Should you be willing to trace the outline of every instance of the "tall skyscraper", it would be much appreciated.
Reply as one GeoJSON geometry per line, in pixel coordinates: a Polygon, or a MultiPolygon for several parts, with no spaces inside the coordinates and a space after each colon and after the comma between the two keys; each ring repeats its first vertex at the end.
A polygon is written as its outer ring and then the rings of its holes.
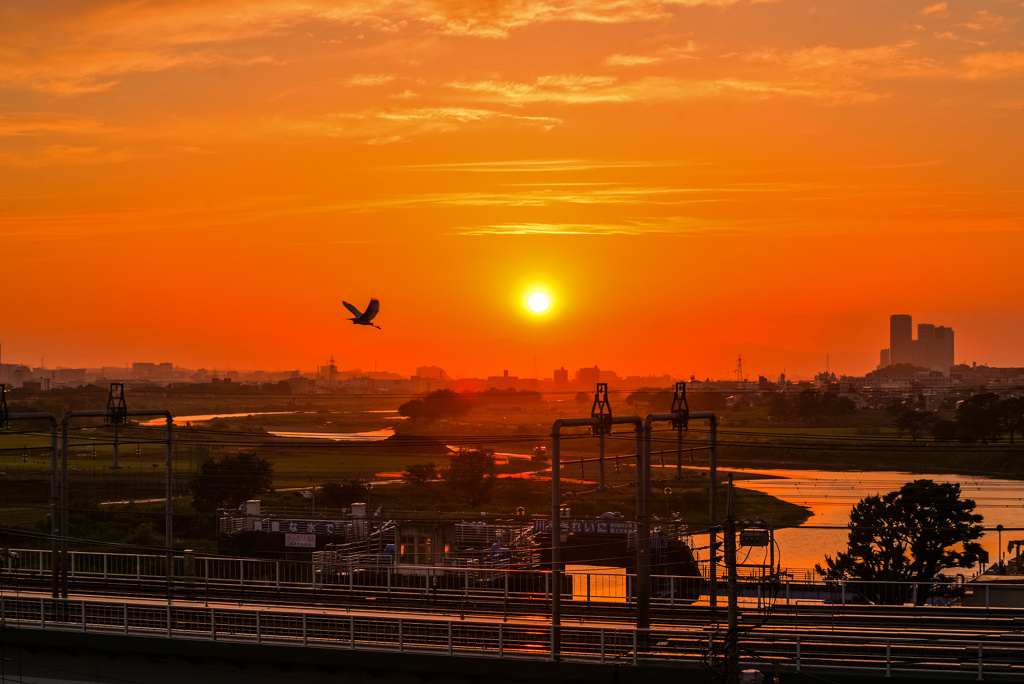
{"type": "Polygon", "coordinates": [[[953,329],[945,326],[937,326],[934,331],[934,342],[935,352],[938,365],[943,366],[951,367],[955,364],[954,357],[954,336],[953,329]]]}
{"type": "Polygon", "coordinates": [[[881,350],[880,357],[880,368],[888,365],[909,364],[920,367],[947,372],[954,364],[953,329],[926,323],[918,324],[916,340],[912,338],[912,316],[903,314],[895,314],[890,317],[890,348],[881,350]]]}
{"type": "Polygon", "coordinates": [[[896,314],[890,316],[890,364],[911,363],[912,350],[912,316],[904,314],[896,314]]]}

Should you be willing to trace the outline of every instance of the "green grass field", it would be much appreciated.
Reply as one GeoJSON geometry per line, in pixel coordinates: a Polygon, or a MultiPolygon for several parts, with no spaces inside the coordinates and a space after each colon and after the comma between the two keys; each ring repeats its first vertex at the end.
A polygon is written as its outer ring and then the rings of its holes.
{"type": "MultiPolygon", "coordinates": [[[[531,455],[535,446],[550,446],[551,424],[558,418],[589,416],[589,407],[567,402],[531,406],[518,410],[477,410],[457,420],[399,420],[394,411],[404,398],[372,397],[147,397],[131,399],[137,408],[169,407],[178,417],[199,414],[292,411],[273,415],[222,418],[174,428],[173,458],[176,508],[183,520],[180,528],[196,535],[189,543],[202,544],[202,523],[188,505],[188,485],[205,460],[249,452],[274,463],[274,492],[264,497],[268,508],[311,513],[314,505],[323,513],[330,503],[306,498],[296,491],[335,482],[361,487],[368,482],[396,479],[409,465],[430,462],[447,466],[449,445],[531,455]],[[397,435],[382,443],[275,437],[270,432],[360,432],[392,428],[397,435]]],[[[747,411],[722,413],[718,434],[718,467],[943,471],[1024,479],[1024,445],[933,444],[899,437],[878,415],[854,425],[822,427],[763,426],[764,421],[747,411]]],[[[144,504],[145,498],[162,498],[165,488],[164,427],[125,426],[118,429],[118,469],[112,469],[114,430],[98,421],[74,421],[69,434],[68,458],[71,495],[86,511],[108,501],[133,501],[89,514],[125,537],[144,539],[158,528],[162,503],[144,504]]],[[[476,502],[442,484],[419,486],[392,484],[350,491],[389,512],[478,516],[482,510],[497,516],[511,516],[520,505],[531,515],[546,515],[551,505],[549,481],[504,477],[496,480],[487,497],[476,502]]],[[[31,424],[0,433],[0,508],[6,525],[39,525],[46,518],[50,491],[50,438],[45,424],[31,424]]],[[[617,428],[605,440],[607,491],[596,491],[597,463],[567,464],[562,469],[564,502],[582,516],[617,510],[630,517],[635,509],[634,432],[628,428],[617,428]],[[622,457],[618,474],[614,467],[616,454],[622,457]]],[[[659,519],[678,518],[695,529],[707,525],[707,488],[701,477],[688,472],[682,480],[673,479],[678,433],[660,424],[653,435],[654,464],[665,461],[669,469],[655,469],[651,510],[659,519]]],[[[807,510],[737,486],[739,517],[758,518],[780,525],[797,525],[807,517],[807,510]]],[[[585,429],[566,429],[560,446],[563,463],[597,456],[598,440],[585,429]]],[[[684,465],[707,466],[708,425],[695,420],[684,434],[684,465]]],[[[539,468],[530,458],[499,458],[498,474],[509,475],[539,468]]],[[[725,491],[719,493],[719,511],[724,513],[725,491]]],[[[337,510],[357,499],[332,502],[337,510]]]]}

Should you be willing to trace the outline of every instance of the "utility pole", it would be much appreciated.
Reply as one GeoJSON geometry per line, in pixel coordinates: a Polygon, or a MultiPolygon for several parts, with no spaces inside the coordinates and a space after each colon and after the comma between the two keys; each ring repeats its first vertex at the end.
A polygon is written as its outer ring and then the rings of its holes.
{"type": "MultiPolygon", "coordinates": [[[[591,416],[599,422],[592,427],[592,433],[599,437],[599,464],[598,487],[600,491],[606,488],[605,482],[604,461],[605,457],[604,436],[611,433],[612,415],[608,398],[608,383],[597,383],[595,393],[591,416]]],[[[583,471],[583,458],[581,455],[581,479],[585,479],[583,471]]]]}
{"type": "Polygon", "coordinates": [[[733,482],[733,474],[729,472],[728,477],[727,504],[727,514],[725,522],[724,558],[727,569],[728,603],[728,625],[725,648],[726,684],[739,684],[738,598],[735,502],[733,482]]]}
{"type": "MultiPolygon", "coordinates": [[[[685,391],[686,382],[676,382],[675,386],[671,412],[679,416],[671,422],[677,433],[677,451],[676,480],[682,480],[682,439],[683,431],[688,428],[689,413],[689,409],[685,391]]],[[[692,449],[691,451],[691,463],[692,461],[692,449]]],[[[662,455],[662,466],[664,458],[662,455]]]]}
{"type": "Polygon", "coordinates": [[[120,425],[126,422],[126,414],[127,408],[124,393],[124,387],[123,383],[110,383],[107,406],[108,414],[106,418],[106,424],[113,424],[114,430],[113,455],[113,462],[112,469],[119,469],[118,456],[119,446],[118,431],[120,425]]]}

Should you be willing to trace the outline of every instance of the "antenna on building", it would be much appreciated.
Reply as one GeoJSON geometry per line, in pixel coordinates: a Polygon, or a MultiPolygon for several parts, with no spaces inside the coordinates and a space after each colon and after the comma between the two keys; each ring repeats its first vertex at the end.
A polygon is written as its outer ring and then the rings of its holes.
{"type": "Polygon", "coordinates": [[[830,364],[829,355],[826,355],[826,364],[825,373],[826,375],[830,375],[830,364]]]}
{"type": "Polygon", "coordinates": [[[739,383],[743,381],[743,371],[742,364],[743,360],[741,355],[738,356],[736,371],[736,379],[739,383]]]}
{"type": "Polygon", "coordinates": [[[536,379],[538,378],[538,374],[537,361],[536,354],[533,359],[533,378],[536,379]]]}

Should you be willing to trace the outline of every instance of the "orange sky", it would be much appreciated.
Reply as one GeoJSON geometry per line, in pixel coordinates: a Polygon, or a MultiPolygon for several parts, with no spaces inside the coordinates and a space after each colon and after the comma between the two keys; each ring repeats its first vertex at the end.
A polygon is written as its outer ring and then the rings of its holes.
{"type": "Polygon", "coordinates": [[[875,367],[892,312],[955,328],[957,361],[1024,366],[1024,220],[1024,1],[926,2],[874,0],[464,1],[161,0],[130,2],[19,1],[0,4],[0,252],[4,297],[0,326],[3,362],[73,366],[169,361],[189,367],[311,369],[333,353],[340,365],[412,373],[416,365],[437,364],[457,376],[531,375],[535,356],[540,373],[595,364],[626,374],[727,377],[742,353],[747,374],[809,376],[830,358],[832,371],[860,374],[875,367]],[[380,331],[346,322],[341,299],[363,306],[372,295],[381,299],[380,331]],[[527,313],[524,300],[534,286],[547,290],[554,305],[543,317],[527,313]]]}

